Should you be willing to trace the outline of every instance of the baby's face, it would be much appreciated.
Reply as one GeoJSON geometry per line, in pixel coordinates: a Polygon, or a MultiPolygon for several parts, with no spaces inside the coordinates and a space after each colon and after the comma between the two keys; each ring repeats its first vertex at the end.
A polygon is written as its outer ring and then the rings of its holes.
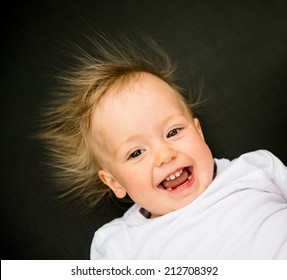
{"type": "Polygon", "coordinates": [[[117,197],[122,198],[128,193],[132,200],[155,215],[163,215],[187,205],[199,196],[209,185],[212,181],[214,164],[212,155],[204,140],[198,119],[193,119],[187,109],[179,99],[175,90],[162,80],[150,74],[142,74],[130,80],[123,87],[115,86],[111,87],[98,105],[92,119],[92,138],[100,140],[95,141],[94,149],[98,149],[95,153],[101,157],[102,169],[99,173],[101,180],[112,189],[117,197]]]}

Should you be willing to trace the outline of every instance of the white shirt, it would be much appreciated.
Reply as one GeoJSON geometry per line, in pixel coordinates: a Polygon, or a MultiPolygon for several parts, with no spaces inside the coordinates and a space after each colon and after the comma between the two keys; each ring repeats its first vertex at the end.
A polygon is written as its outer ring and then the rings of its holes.
{"type": "Polygon", "coordinates": [[[224,159],[215,159],[217,166],[217,176],[208,188],[195,200],[187,206],[155,219],[147,219],[139,212],[140,206],[134,205],[120,218],[114,220],[96,231],[91,247],[91,259],[287,259],[287,170],[281,161],[268,151],[262,150],[248,153],[232,161],[224,159]]]}

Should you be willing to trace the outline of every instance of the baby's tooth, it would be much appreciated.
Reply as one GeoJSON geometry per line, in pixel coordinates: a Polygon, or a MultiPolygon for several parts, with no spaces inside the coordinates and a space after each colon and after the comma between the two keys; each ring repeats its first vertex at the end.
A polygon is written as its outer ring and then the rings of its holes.
{"type": "Polygon", "coordinates": [[[171,175],[169,178],[172,180],[173,180],[177,177],[175,175],[171,175]]]}
{"type": "Polygon", "coordinates": [[[167,181],[173,180],[178,177],[183,173],[183,169],[180,169],[180,170],[176,172],[176,173],[171,175],[164,180],[168,180],[167,181]]]}

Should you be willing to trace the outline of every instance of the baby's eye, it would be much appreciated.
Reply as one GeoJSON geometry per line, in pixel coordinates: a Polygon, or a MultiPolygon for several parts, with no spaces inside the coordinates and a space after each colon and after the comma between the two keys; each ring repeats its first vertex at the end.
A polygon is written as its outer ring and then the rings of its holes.
{"type": "Polygon", "coordinates": [[[135,151],[130,154],[129,159],[131,158],[135,158],[139,156],[143,153],[143,150],[139,149],[135,151]]]}
{"type": "Polygon", "coordinates": [[[179,128],[174,128],[176,129],[172,129],[172,130],[168,132],[167,137],[168,138],[174,137],[175,136],[179,133],[181,129],[179,128]]]}

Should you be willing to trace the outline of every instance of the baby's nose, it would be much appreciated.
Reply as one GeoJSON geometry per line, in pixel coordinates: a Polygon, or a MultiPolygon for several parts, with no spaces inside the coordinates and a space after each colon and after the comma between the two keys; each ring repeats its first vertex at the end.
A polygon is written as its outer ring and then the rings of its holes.
{"type": "Polygon", "coordinates": [[[177,156],[177,152],[174,148],[167,144],[159,146],[155,153],[155,165],[158,167],[162,166],[162,165],[170,162],[176,158],[177,156]]]}

